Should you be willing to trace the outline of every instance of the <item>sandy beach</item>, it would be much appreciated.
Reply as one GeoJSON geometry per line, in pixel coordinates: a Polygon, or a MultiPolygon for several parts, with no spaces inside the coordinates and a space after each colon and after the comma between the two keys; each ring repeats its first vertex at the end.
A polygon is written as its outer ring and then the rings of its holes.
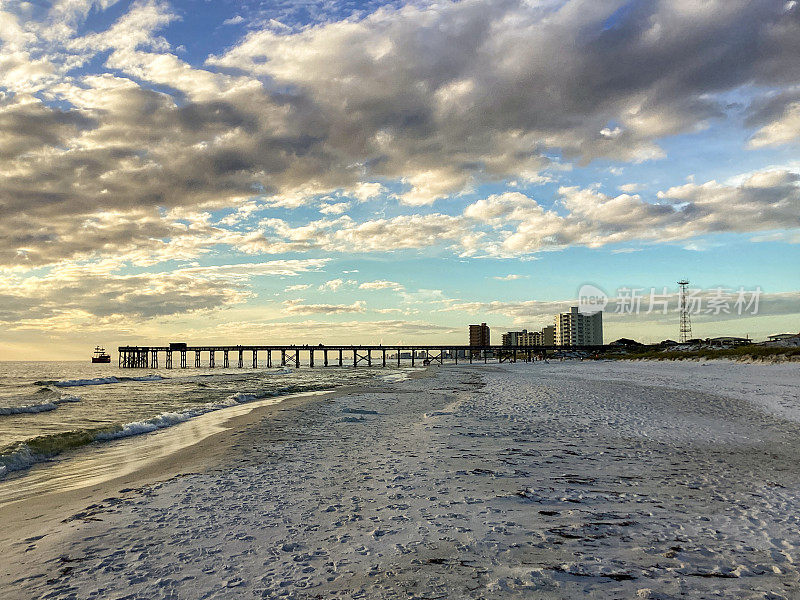
{"type": "Polygon", "coordinates": [[[448,367],[401,382],[381,381],[372,388],[278,404],[243,416],[224,430],[163,460],[169,463],[70,494],[70,499],[42,498],[13,503],[0,510],[3,561],[0,574],[4,598],[580,598],[796,598],[800,592],[800,472],[800,374],[794,364],[565,362],[448,367]],[[30,534],[46,522],[44,533],[30,534]]]}

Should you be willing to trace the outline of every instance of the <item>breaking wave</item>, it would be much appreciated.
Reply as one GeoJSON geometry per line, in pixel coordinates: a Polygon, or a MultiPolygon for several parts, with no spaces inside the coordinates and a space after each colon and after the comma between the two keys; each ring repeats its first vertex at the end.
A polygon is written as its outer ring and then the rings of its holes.
{"type": "Polygon", "coordinates": [[[34,382],[37,385],[43,386],[66,387],[72,387],[98,385],[114,384],[126,381],[160,381],[165,378],[157,374],[140,377],[119,377],[111,376],[111,377],[87,379],[63,380],[46,380],[34,382]]]}
{"type": "Polygon", "coordinates": [[[26,414],[33,414],[52,411],[57,409],[60,404],[78,402],[82,399],[77,396],[62,396],[61,398],[38,403],[20,406],[14,406],[0,407],[0,416],[6,416],[26,414]]]}
{"type": "Polygon", "coordinates": [[[170,427],[206,413],[259,400],[304,392],[330,389],[336,386],[321,384],[312,384],[303,386],[295,385],[257,394],[237,393],[229,396],[223,400],[207,403],[180,411],[162,413],[152,418],[125,424],[116,424],[95,428],[84,429],[36,437],[0,448],[0,479],[12,472],[26,469],[36,464],[49,460],[65,451],[94,443],[134,436],[170,427]]]}

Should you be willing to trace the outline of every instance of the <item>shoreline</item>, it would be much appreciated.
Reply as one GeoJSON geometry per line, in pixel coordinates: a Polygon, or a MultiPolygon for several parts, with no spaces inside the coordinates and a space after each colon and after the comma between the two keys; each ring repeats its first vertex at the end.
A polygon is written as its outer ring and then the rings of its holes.
{"type": "Polygon", "coordinates": [[[566,362],[434,367],[403,380],[338,390],[321,401],[296,402],[238,429],[229,431],[215,467],[167,479],[87,507],[48,536],[17,544],[5,554],[0,576],[10,599],[114,597],[147,598],[367,598],[376,599],[448,597],[494,600],[510,597],[536,597],[542,600],[735,596],[752,600],[800,591],[800,570],[794,557],[800,546],[800,476],[794,468],[800,458],[800,374],[790,366],[638,362],[566,362]]]}
{"type": "MultiPolygon", "coordinates": [[[[146,462],[126,474],[65,491],[52,491],[0,504],[0,523],[13,524],[13,526],[0,527],[0,551],[22,543],[27,539],[37,537],[46,531],[50,538],[53,534],[52,530],[82,511],[107,499],[136,493],[149,486],[189,474],[217,470],[236,453],[235,442],[237,437],[264,419],[274,418],[278,413],[297,409],[310,402],[325,402],[342,395],[367,392],[374,386],[374,382],[369,384],[348,386],[321,392],[303,392],[282,397],[276,402],[264,405],[255,402],[218,410],[202,415],[219,419],[216,425],[223,429],[209,434],[194,442],[178,448],[166,455],[146,462]],[[225,411],[246,410],[243,414],[228,416],[225,411]]],[[[179,425],[123,440],[133,447],[146,444],[150,436],[175,436],[180,434],[181,428],[194,426],[190,420],[179,425]]],[[[429,376],[429,368],[407,374],[408,380],[429,376]]],[[[35,465],[30,469],[48,469],[46,463],[35,465]]],[[[25,473],[13,477],[24,478],[25,473]]],[[[13,478],[5,481],[13,485],[13,478]]],[[[86,448],[77,451],[82,453],[86,448]]]]}

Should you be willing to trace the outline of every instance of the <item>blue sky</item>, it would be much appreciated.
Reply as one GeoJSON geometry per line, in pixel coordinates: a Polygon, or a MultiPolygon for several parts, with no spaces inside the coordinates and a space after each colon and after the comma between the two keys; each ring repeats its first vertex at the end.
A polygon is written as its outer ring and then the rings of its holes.
{"type": "MultiPolygon", "coordinates": [[[[0,3],[5,28],[0,33],[0,308],[2,359],[37,356],[45,343],[54,357],[79,352],[87,345],[150,342],[167,336],[207,341],[462,342],[467,324],[487,320],[495,331],[540,327],[575,300],[581,284],[596,284],[613,297],[620,287],[675,289],[675,280],[686,277],[707,295],[716,287],[761,289],[760,314],[738,318],[697,315],[697,335],[746,334],[761,338],[778,331],[800,329],[800,70],[793,47],[800,32],[800,10],[795,3],[727,1],[597,2],[582,0],[379,3],[73,0],[0,3]]],[[[611,315],[606,322],[606,341],[622,336],[652,341],[676,336],[677,315],[611,315]]]]}

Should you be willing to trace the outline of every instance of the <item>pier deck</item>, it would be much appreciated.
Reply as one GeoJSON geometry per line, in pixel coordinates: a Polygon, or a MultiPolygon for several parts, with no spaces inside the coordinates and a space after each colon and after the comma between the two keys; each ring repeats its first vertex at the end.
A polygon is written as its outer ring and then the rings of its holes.
{"type": "Polygon", "coordinates": [[[166,346],[122,346],[118,348],[120,368],[158,368],[163,353],[165,368],[173,368],[173,358],[177,354],[179,368],[188,368],[187,358],[193,354],[193,366],[213,368],[219,366],[223,368],[251,366],[257,368],[262,365],[268,368],[275,366],[310,367],[321,366],[400,366],[404,363],[412,365],[451,362],[495,361],[500,362],[533,361],[551,355],[555,352],[599,352],[604,346],[515,346],[422,345],[212,345],[189,346],[184,344],[173,344],[166,346]],[[222,364],[216,362],[218,353],[222,353],[222,364]],[[259,363],[259,352],[264,359],[259,363]]]}

